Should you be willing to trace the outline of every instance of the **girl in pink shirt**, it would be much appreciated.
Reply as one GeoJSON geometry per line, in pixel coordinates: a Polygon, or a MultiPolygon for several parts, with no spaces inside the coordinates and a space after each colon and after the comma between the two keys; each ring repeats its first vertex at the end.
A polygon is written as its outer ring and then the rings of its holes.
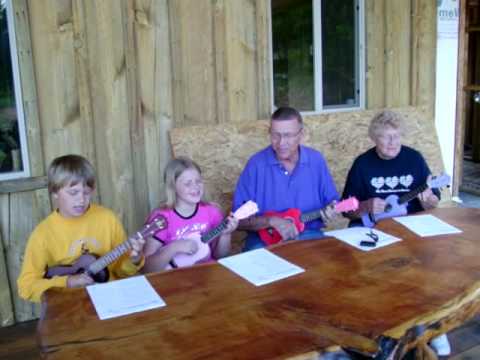
{"type": "MultiPolygon", "coordinates": [[[[181,257],[181,253],[193,256],[199,251],[199,237],[218,227],[222,223],[223,217],[221,210],[213,204],[202,201],[204,193],[204,186],[199,166],[190,159],[183,157],[170,160],[165,169],[166,203],[161,207],[152,211],[147,220],[148,224],[160,214],[166,218],[168,224],[166,228],[155,233],[152,238],[147,239],[145,250],[145,261],[144,272],[162,271],[170,266],[183,266],[176,263],[175,259],[181,257]]],[[[206,262],[226,256],[230,252],[231,240],[231,234],[238,225],[238,220],[231,215],[227,218],[225,227],[218,236],[208,243],[209,251],[199,262],[206,262]]]]}

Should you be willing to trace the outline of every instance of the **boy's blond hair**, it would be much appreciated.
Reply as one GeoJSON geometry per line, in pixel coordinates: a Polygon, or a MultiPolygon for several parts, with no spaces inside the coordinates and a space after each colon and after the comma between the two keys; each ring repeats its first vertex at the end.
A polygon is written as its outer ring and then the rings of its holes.
{"type": "Polygon", "coordinates": [[[176,181],[185,170],[190,169],[196,169],[201,176],[201,171],[199,165],[189,158],[187,157],[178,157],[169,161],[165,169],[164,177],[165,185],[166,201],[161,207],[174,208],[176,203],[176,181]]]}
{"type": "Polygon", "coordinates": [[[87,159],[79,155],[70,154],[55,158],[50,165],[48,171],[48,189],[50,193],[57,193],[62,188],[68,185],[74,186],[79,183],[82,183],[92,189],[95,189],[95,172],[93,167],[87,159]]]}

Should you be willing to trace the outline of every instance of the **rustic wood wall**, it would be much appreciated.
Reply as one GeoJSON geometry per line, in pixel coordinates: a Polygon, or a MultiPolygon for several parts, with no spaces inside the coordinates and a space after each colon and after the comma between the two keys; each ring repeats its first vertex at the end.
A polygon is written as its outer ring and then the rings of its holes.
{"type": "MultiPolygon", "coordinates": [[[[17,298],[16,283],[26,241],[31,230],[51,209],[44,182],[45,169],[53,158],[68,153],[82,154],[91,160],[98,172],[97,200],[117,211],[128,231],[133,231],[142,224],[147,214],[163,197],[162,171],[171,154],[168,138],[169,129],[186,125],[214,124],[235,121],[253,121],[268,117],[271,110],[270,18],[270,0],[15,0],[14,4],[32,176],[37,179],[0,184],[0,256],[0,293],[0,326],[38,316],[38,309],[17,298]]],[[[366,0],[367,108],[427,105],[433,115],[434,93],[434,60],[436,37],[435,23],[436,13],[435,2],[430,0],[366,0]]]]}

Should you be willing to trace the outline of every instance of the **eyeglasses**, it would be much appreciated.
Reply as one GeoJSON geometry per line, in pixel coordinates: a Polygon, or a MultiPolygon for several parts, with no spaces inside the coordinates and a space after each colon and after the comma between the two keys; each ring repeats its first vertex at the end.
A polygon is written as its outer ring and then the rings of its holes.
{"type": "Polygon", "coordinates": [[[387,142],[397,142],[401,140],[401,135],[399,134],[381,134],[383,135],[379,135],[378,138],[380,141],[387,142]]]}
{"type": "Polygon", "coordinates": [[[270,135],[273,141],[280,141],[282,138],[288,141],[293,139],[299,135],[303,129],[303,127],[296,132],[294,133],[282,133],[274,132],[270,131],[270,135]]]}

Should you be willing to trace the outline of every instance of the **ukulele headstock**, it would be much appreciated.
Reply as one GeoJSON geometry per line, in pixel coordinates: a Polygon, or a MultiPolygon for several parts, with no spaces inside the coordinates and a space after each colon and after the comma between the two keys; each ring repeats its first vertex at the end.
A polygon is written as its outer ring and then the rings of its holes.
{"type": "Polygon", "coordinates": [[[249,217],[253,215],[259,211],[258,205],[254,202],[254,201],[250,200],[249,201],[245,203],[236,210],[233,215],[236,219],[241,220],[249,217]]]}
{"type": "Polygon", "coordinates": [[[440,188],[445,187],[450,185],[451,181],[451,177],[447,174],[440,174],[442,175],[435,176],[431,178],[431,179],[427,181],[427,185],[431,188],[440,188]]]}
{"type": "Polygon", "coordinates": [[[145,238],[152,236],[154,233],[158,231],[166,228],[168,224],[166,219],[163,215],[159,215],[154,218],[150,223],[146,224],[138,234],[142,237],[145,238]]]}
{"type": "Polygon", "coordinates": [[[341,212],[345,212],[354,211],[358,209],[359,205],[359,201],[354,197],[349,197],[349,198],[342,201],[336,204],[335,205],[335,211],[339,213],[341,212]]]}

